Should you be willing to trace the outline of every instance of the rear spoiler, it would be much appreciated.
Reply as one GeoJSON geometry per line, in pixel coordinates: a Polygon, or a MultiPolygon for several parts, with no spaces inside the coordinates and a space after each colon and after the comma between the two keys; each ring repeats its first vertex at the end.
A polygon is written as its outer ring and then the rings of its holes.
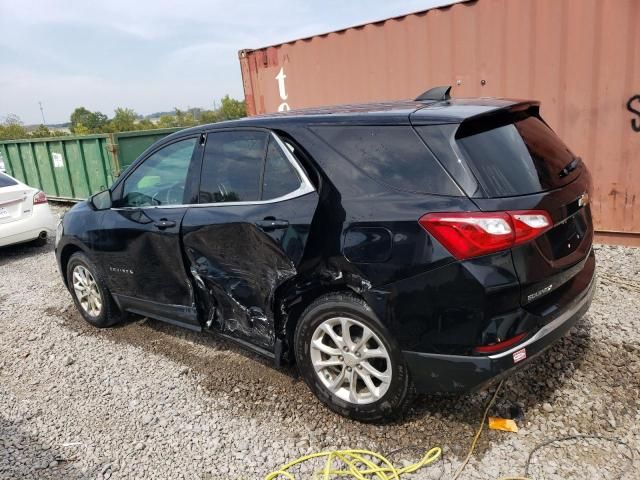
{"type": "Polygon", "coordinates": [[[514,122],[533,115],[543,121],[539,114],[540,102],[536,101],[522,101],[511,105],[487,111],[467,118],[462,121],[455,134],[455,138],[463,138],[470,135],[497,128],[514,122]]]}

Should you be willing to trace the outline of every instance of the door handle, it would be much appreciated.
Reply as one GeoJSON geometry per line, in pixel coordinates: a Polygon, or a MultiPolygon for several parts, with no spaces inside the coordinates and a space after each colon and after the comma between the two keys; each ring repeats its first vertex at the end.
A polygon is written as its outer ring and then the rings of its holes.
{"type": "Polygon", "coordinates": [[[154,226],[161,230],[168,228],[174,227],[176,224],[176,222],[172,220],[162,219],[158,220],[160,221],[154,222],[154,226]]]}
{"type": "Polygon", "coordinates": [[[278,229],[288,228],[289,224],[287,220],[276,219],[275,217],[266,217],[262,220],[255,223],[260,228],[265,231],[272,231],[278,229]]]}

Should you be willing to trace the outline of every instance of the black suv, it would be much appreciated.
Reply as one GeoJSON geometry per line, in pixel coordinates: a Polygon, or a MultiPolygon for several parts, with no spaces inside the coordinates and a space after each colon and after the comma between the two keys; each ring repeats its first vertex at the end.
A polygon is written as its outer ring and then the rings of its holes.
{"type": "Polygon", "coordinates": [[[382,421],[400,414],[415,392],[462,391],[480,388],[521,366],[559,339],[588,310],[594,288],[593,230],[589,204],[590,176],[585,167],[541,119],[538,102],[497,99],[451,99],[444,89],[427,92],[415,101],[346,106],[262,116],[187,129],[168,136],[147,150],[111,187],[69,210],[58,229],[56,255],[64,281],[84,319],[99,328],[115,324],[130,312],[200,331],[211,331],[274,359],[275,365],[293,361],[317,397],[335,412],[363,421],[382,421]]]}

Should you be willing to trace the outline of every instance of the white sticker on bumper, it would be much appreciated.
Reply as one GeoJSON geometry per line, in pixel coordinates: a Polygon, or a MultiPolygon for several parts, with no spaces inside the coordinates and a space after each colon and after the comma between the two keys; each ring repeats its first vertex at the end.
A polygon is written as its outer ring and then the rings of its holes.
{"type": "Polygon", "coordinates": [[[523,348],[513,353],[513,359],[514,363],[517,363],[527,358],[526,348],[523,348]]]}

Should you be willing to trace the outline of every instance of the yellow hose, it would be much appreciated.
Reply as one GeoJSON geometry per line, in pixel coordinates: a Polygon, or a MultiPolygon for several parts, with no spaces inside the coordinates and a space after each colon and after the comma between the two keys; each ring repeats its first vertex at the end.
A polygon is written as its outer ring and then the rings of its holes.
{"type": "Polygon", "coordinates": [[[496,398],[505,380],[501,380],[494,393],[486,407],[483,414],[482,419],[479,426],[477,431],[473,439],[471,446],[465,459],[460,465],[454,474],[451,480],[457,480],[466,466],[472,456],[480,436],[483,430],[484,426],[488,413],[496,398]]]}
{"type": "MultiPolygon", "coordinates": [[[[359,480],[399,480],[402,474],[413,473],[419,469],[434,462],[440,458],[442,454],[441,448],[435,447],[425,453],[422,459],[418,462],[400,469],[395,468],[389,460],[382,455],[368,450],[343,450],[315,453],[301,457],[283,466],[278,470],[266,475],[265,480],[296,480],[295,476],[287,471],[292,467],[315,458],[326,457],[325,467],[314,475],[315,480],[330,480],[332,476],[349,477],[359,480]],[[336,469],[331,467],[337,462],[341,462],[341,469],[336,469]],[[374,463],[373,459],[377,460],[379,464],[374,463]]],[[[532,480],[527,476],[532,456],[538,449],[556,442],[580,438],[594,438],[618,443],[629,448],[631,455],[626,457],[630,460],[630,467],[633,466],[634,459],[633,450],[624,441],[595,435],[574,435],[570,436],[552,439],[538,445],[530,452],[525,469],[525,475],[505,476],[498,480],[532,480]]],[[[472,456],[484,427],[488,413],[496,398],[504,382],[504,379],[498,385],[490,400],[486,406],[480,424],[472,441],[467,455],[453,475],[452,480],[457,480],[465,468],[472,456]]]]}
{"type": "Polygon", "coordinates": [[[324,469],[316,473],[315,478],[323,480],[329,480],[333,477],[338,476],[342,478],[349,476],[358,480],[399,480],[402,475],[415,472],[419,469],[436,461],[442,454],[440,447],[435,447],[426,452],[420,461],[402,468],[397,468],[386,458],[381,454],[367,450],[345,450],[329,451],[310,454],[299,458],[284,465],[277,470],[269,473],[264,480],[274,480],[279,479],[296,480],[295,476],[287,470],[297,465],[316,458],[326,457],[324,469]],[[336,469],[332,466],[338,461],[340,466],[336,469]],[[378,460],[379,464],[375,464],[374,460],[378,460]]]}

